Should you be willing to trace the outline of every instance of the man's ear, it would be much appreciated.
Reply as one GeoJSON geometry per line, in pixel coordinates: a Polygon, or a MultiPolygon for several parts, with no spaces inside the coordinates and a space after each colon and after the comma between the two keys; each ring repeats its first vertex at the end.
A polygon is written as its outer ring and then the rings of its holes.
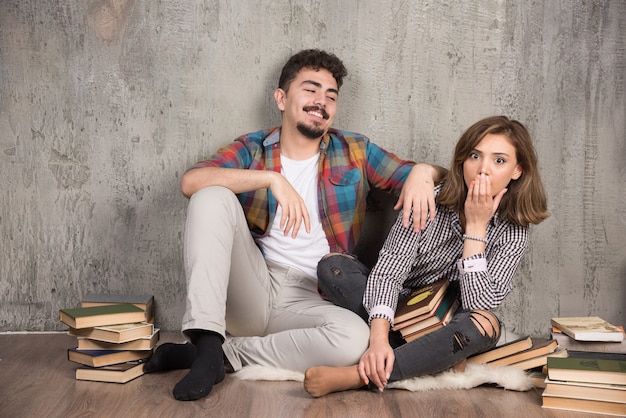
{"type": "Polygon", "coordinates": [[[519,164],[518,164],[515,169],[512,176],[512,179],[515,180],[519,179],[523,172],[523,167],[519,164]]]}
{"type": "Polygon", "coordinates": [[[277,88],[274,93],[274,97],[278,108],[281,112],[285,110],[285,107],[284,102],[286,94],[284,90],[280,88],[277,88]]]}

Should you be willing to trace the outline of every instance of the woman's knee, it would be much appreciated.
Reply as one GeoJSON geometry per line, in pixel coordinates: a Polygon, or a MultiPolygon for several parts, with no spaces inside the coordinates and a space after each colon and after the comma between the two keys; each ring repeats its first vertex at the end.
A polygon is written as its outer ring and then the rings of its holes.
{"type": "Polygon", "coordinates": [[[322,258],[318,264],[317,272],[318,274],[318,291],[323,298],[332,302],[336,305],[350,310],[361,316],[366,316],[366,312],[362,306],[362,301],[367,279],[368,269],[359,261],[353,256],[347,254],[335,253],[330,253],[322,258]]]}
{"type": "Polygon", "coordinates": [[[369,273],[369,269],[354,256],[346,253],[328,253],[319,262],[317,267],[318,279],[330,283],[343,280],[348,277],[359,276],[367,276],[369,273]]]}
{"type": "Polygon", "coordinates": [[[486,336],[492,339],[498,339],[500,335],[500,322],[497,316],[491,312],[484,310],[477,309],[470,312],[470,318],[472,322],[483,336],[486,336]]]}
{"type": "Polygon", "coordinates": [[[345,270],[356,261],[355,257],[349,254],[334,252],[336,253],[329,253],[322,257],[317,266],[318,278],[324,277],[324,279],[332,281],[337,278],[340,278],[345,270]]]}

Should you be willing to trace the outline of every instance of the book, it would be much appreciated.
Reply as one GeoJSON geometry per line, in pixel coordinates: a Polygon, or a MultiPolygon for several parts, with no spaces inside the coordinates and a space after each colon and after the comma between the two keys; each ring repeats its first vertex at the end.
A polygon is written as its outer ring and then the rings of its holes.
{"type": "Polygon", "coordinates": [[[491,361],[486,364],[489,366],[506,366],[539,356],[549,354],[555,351],[558,346],[557,342],[555,340],[551,340],[532,338],[532,344],[531,348],[522,351],[502,358],[491,361]]]}
{"type": "Polygon", "coordinates": [[[159,339],[159,329],[155,327],[153,334],[150,336],[144,337],[126,342],[120,343],[113,343],[95,340],[84,337],[77,337],[78,349],[85,350],[152,350],[155,346],[159,339]]]}
{"type": "Polygon", "coordinates": [[[129,303],[134,305],[144,310],[149,310],[154,305],[154,297],[150,295],[113,294],[107,294],[91,293],[82,298],[81,307],[85,307],[102,306],[114,304],[129,303]]]}
{"type": "Polygon", "coordinates": [[[102,367],[103,368],[77,368],[75,374],[76,380],[82,380],[117,383],[126,383],[144,374],[144,362],[129,362],[120,364],[102,367]]]}
{"type": "Polygon", "coordinates": [[[531,348],[533,343],[531,336],[525,336],[500,345],[490,350],[468,358],[467,362],[476,364],[483,363],[487,363],[519,352],[531,348]]]}
{"type": "Polygon", "coordinates": [[[547,357],[567,357],[569,352],[565,349],[558,349],[548,354],[544,354],[524,360],[512,364],[509,366],[524,370],[529,370],[547,365],[547,357]]]}
{"type": "Polygon", "coordinates": [[[77,348],[70,348],[67,353],[69,362],[70,361],[92,367],[99,367],[106,366],[149,358],[153,352],[149,351],[111,350],[81,350],[77,348]]]}
{"type": "Polygon", "coordinates": [[[60,310],[60,321],[72,328],[78,329],[99,326],[103,326],[146,321],[146,314],[144,310],[131,304],[117,304],[102,306],[86,307],[63,309],[60,310]]]}
{"type": "Polygon", "coordinates": [[[394,321],[394,324],[398,324],[411,318],[431,312],[438,302],[443,296],[450,283],[447,278],[442,278],[433,283],[412,291],[400,299],[397,305],[394,321]]]}
{"type": "Polygon", "coordinates": [[[412,333],[408,335],[404,336],[404,341],[408,342],[412,341],[425,335],[441,328],[448,324],[452,319],[459,305],[459,302],[457,298],[455,298],[452,305],[445,314],[443,318],[437,323],[419,331],[412,333]]]}
{"type": "Polygon", "coordinates": [[[552,318],[550,323],[572,338],[578,341],[612,341],[619,342],[624,340],[624,332],[616,326],[599,317],[592,316],[586,317],[568,317],[552,318]]]}
{"type": "Polygon", "coordinates": [[[146,311],[146,321],[152,323],[154,322],[154,296],[146,294],[115,294],[93,293],[85,295],[81,303],[81,307],[105,306],[106,305],[126,303],[130,303],[146,311]]]}
{"type": "Polygon", "coordinates": [[[399,328],[399,331],[403,337],[420,331],[424,329],[428,328],[441,322],[457,299],[457,295],[456,292],[447,292],[443,297],[435,310],[428,314],[421,316],[421,320],[405,327],[399,328]]]}
{"type": "Polygon", "coordinates": [[[546,379],[545,386],[544,395],[593,400],[626,403],[626,386],[620,385],[612,385],[585,383],[562,381],[558,381],[546,379]]]}
{"type": "Polygon", "coordinates": [[[626,360],[626,354],[619,353],[597,352],[593,352],[581,351],[569,350],[570,357],[574,357],[584,359],[602,359],[623,361],[626,360]]]}
{"type": "MultiPolygon", "coordinates": [[[[553,325],[551,332],[551,337],[557,341],[560,347],[576,351],[600,352],[617,353],[626,353],[626,339],[624,339],[620,342],[613,342],[578,341],[565,334],[557,327],[553,325]]],[[[623,326],[616,326],[623,332],[624,332],[623,326]]]]}
{"type": "Polygon", "coordinates": [[[441,297],[436,303],[433,307],[433,309],[425,313],[408,319],[399,323],[394,323],[394,326],[392,328],[393,331],[399,331],[399,330],[410,326],[418,322],[426,320],[431,318],[445,298],[441,297]]]}
{"type": "Polygon", "coordinates": [[[132,323],[128,324],[124,324],[87,328],[77,329],[69,327],[68,334],[79,337],[85,337],[90,339],[113,343],[123,343],[147,336],[151,336],[154,332],[154,325],[150,323],[132,323]]]}
{"type": "Polygon", "coordinates": [[[542,407],[552,409],[556,409],[592,413],[612,415],[622,416],[626,416],[626,403],[573,398],[544,395],[542,398],[542,407]]]}
{"type": "Polygon", "coordinates": [[[550,380],[622,385],[626,385],[626,355],[616,354],[611,354],[612,358],[600,356],[596,353],[572,352],[570,350],[568,358],[563,358],[549,357],[547,361],[547,375],[550,380]]]}

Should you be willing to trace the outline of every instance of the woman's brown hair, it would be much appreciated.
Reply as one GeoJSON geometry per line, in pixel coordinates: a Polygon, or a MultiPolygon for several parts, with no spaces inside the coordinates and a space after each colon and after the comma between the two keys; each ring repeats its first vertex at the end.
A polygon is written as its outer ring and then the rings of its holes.
{"type": "Polygon", "coordinates": [[[507,136],[516,150],[517,163],[522,166],[522,175],[516,180],[512,180],[507,187],[508,191],[504,194],[497,211],[500,217],[516,224],[525,226],[530,223],[537,224],[546,219],[549,215],[547,211],[547,199],[538,169],[537,155],[529,133],[523,124],[515,120],[511,120],[504,116],[492,116],[479,121],[464,132],[457,143],[449,172],[443,180],[443,185],[441,191],[437,197],[437,202],[463,214],[468,189],[465,183],[463,173],[463,164],[484,137],[489,134],[497,134],[507,136]]]}

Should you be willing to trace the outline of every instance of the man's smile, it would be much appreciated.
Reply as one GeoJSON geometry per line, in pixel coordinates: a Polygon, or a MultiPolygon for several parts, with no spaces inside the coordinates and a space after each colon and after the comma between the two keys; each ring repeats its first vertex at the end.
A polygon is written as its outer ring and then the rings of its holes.
{"type": "Polygon", "coordinates": [[[325,109],[319,106],[307,106],[302,109],[310,115],[321,119],[328,120],[329,116],[325,109]]]}

